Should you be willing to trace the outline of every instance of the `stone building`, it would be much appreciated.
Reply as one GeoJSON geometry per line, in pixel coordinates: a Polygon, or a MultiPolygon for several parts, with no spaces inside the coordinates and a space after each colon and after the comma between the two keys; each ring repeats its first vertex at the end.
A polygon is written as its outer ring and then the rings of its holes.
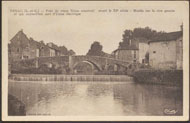
{"type": "Polygon", "coordinates": [[[148,52],[149,48],[148,41],[146,38],[138,37],[139,38],[135,38],[136,42],[137,42],[136,45],[138,47],[139,51],[139,60],[138,58],[139,63],[144,63],[149,62],[145,60],[147,59],[145,57],[148,52]]]}
{"type": "Polygon", "coordinates": [[[139,50],[137,46],[137,44],[133,44],[129,43],[131,44],[124,46],[126,47],[120,47],[114,51],[113,51],[112,55],[113,54],[116,59],[125,61],[130,62],[134,62],[134,63],[138,62],[139,58],[139,50]]]}
{"type": "Polygon", "coordinates": [[[155,40],[149,42],[149,62],[150,66],[151,66],[156,69],[182,69],[183,57],[183,46],[182,35],[182,31],[177,31],[179,32],[175,32],[167,33],[159,39],[155,40]]]}
{"type": "Polygon", "coordinates": [[[20,30],[10,41],[9,45],[8,43],[8,48],[9,58],[14,60],[25,59],[40,57],[50,57],[59,56],[64,54],[68,55],[64,52],[63,54],[61,48],[59,47],[55,44],[51,42],[46,44],[42,41],[39,42],[34,40],[33,38],[29,38],[24,34],[23,30],[20,30]]]}
{"type": "Polygon", "coordinates": [[[50,56],[60,56],[61,52],[59,47],[55,44],[51,42],[49,43],[47,43],[47,45],[50,49],[50,56]]]}
{"type": "Polygon", "coordinates": [[[18,32],[10,41],[8,52],[9,53],[9,57],[10,57],[15,60],[22,59],[26,59],[30,58],[39,57],[39,47],[38,43],[31,39],[28,39],[26,35],[24,34],[22,30],[18,32]]]}
{"type": "MultiPolygon", "coordinates": [[[[44,56],[50,56],[47,53],[49,52],[43,51],[45,52],[43,55],[43,52],[41,48],[46,45],[40,42],[38,42],[31,38],[28,38],[24,33],[22,29],[21,31],[20,31],[10,40],[9,49],[9,55],[12,59],[16,60],[21,59],[26,59],[39,57],[44,56]]],[[[46,46],[47,50],[48,50],[50,49],[46,46]]]]}

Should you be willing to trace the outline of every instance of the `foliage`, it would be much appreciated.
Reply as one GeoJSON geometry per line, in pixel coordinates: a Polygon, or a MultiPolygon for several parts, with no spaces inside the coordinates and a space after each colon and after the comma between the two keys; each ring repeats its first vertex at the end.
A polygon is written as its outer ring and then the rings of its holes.
{"type": "Polygon", "coordinates": [[[55,66],[54,66],[51,68],[50,68],[45,64],[42,65],[38,68],[32,68],[30,67],[26,68],[22,67],[21,69],[21,67],[17,69],[13,69],[12,68],[11,73],[16,74],[69,74],[70,70],[69,70],[68,66],[61,67],[55,68],[55,66]]]}
{"type": "Polygon", "coordinates": [[[152,29],[148,27],[142,28],[138,27],[140,28],[136,28],[133,30],[125,30],[123,36],[122,34],[123,38],[122,42],[119,43],[119,47],[126,47],[124,46],[129,45],[129,41],[136,38],[141,38],[145,39],[146,43],[148,43],[148,41],[156,39],[158,40],[160,38],[164,37],[166,33],[164,32],[157,32],[156,30],[152,30],[152,29]]]}
{"type": "Polygon", "coordinates": [[[59,49],[61,52],[61,54],[67,55],[68,53],[68,49],[64,46],[60,46],[59,49]]]}
{"type": "Polygon", "coordinates": [[[87,55],[94,56],[106,56],[106,53],[102,51],[103,46],[99,43],[101,42],[96,41],[92,43],[94,44],[91,45],[91,47],[88,52],[87,55]]]}
{"type": "Polygon", "coordinates": [[[64,46],[60,46],[59,49],[61,52],[61,54],[66,55],[70,55],[68,56],[72,55],[75,55],[75,52],[73,50],[69,50],[64,46]]]}
{"type": "Polygon", "coordinates": [[[69,50],[68,53],[69,56],[74,55],[75,55],[75,52],[73,50],[69,50]]]}
{"type": "Polygon", "coordinates": [[[148,70],[144,69],[146,70],[140,70],[135,72],[134,74],[134,78],[136,82],[143,83],[150,83],[167,84],[178,85],[182,85],[183,79],[183,71],[181,70],[158,70],[146,69],[148,70]]]}

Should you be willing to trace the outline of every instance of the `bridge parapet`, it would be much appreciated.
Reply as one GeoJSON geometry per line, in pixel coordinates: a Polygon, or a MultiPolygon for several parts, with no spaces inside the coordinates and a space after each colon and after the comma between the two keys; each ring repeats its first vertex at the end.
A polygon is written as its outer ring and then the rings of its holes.
{"type": "Polygon", "coordinates": [[[97,56],[91,56],[83,55],[80,55],[76,56],[71,56],[69,60],[69,66],[72,71],[76,65],[82,62],[87,62],[85,61],[89,62],[94,65],[95,68],[99,68],[97,69],[101,71],[104,70],[106,68],[108,67],[106,66],[112,65],[116,65],[120,66],[125,67],[127,68],[131,63],[127,61],[124,61],[112,58],[97,56]]]}
{"type": "Polygon", "coordinates": [[[28,65],[29,68],[35,67],[37,68],[44,64],[49,65],[47,64],[52,64],[57,67],[66,68],[66,67],[70,68],[71,71],[73,71],[74,67],[78,64],[82,62],[85,62],[90,64],[96,68],[98,69],[96,70],[102,71],[108,68],[109,65],[116,65],[121,66],[128,69],[129,65],[134,64],[127,61],[124,61],[113,58],[97,56],[78,55],[74,56],[63,56],[45,57],[41,57],[29,59],[23,59],[25,60],[16,61],[19,63],[20,61],[20,66],[23,66],[23,62],[25,66],[26,64],[26,69],[28,65]]]}

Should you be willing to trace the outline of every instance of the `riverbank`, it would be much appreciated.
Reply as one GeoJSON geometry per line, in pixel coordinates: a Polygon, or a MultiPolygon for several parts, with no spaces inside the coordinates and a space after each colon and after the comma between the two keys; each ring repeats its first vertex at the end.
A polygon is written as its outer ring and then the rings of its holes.
{"type": "Polygon", "coordinates": [[[117,81],[119,82],[124,81],[122,82],[126,81],[130,81],[134,78],[126,75],[51,75],[35,74],[11,74],[9,77],[10,80],[21,81],[115,81],[113,82],[117,81]]]}
{"type": "Polygon", "coordinates": [[[22,116],[26,115],[25,106],[25,104],[12,95],[10,93],[8,96],[8,115],[11,116],[22,116]]]}
{"type": "Polygon", "coordinates": [[[183,71],[181,70],[160,70],[149,69],[145,70],[139,70],[135,72],[134,73],[133,75],[135,82],[142,83],[160,84],[174,85],[181,86],[183,85],[183,71]]]}

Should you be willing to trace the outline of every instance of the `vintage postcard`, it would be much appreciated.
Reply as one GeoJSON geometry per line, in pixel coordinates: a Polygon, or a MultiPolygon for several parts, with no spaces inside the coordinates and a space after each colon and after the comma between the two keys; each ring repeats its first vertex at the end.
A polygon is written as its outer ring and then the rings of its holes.
{"type": "Polygon", "coordinates": [[[3,1],[2,4],[2,120],[7,121],[185,121],[189,119],[189,2],[185,1],[84,1],[3,1]]]}

